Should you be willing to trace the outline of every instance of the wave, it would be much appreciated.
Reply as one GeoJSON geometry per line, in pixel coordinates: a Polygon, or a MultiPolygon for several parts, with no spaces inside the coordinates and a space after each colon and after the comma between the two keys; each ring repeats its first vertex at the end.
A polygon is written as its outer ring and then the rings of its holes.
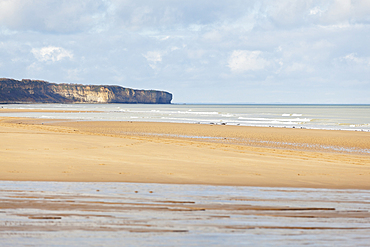
{"type": "Polygon", "coordinates": [[[300,116],[304,115],[303,114],[299,114],[293,113],[294,114],[285,113],[281,115],[284,117],[290,116],[294,116],[292,117],[296,116],[295,117],[300,116]]]}
{"type": "Polygon", "coordinates": [[[308,118],[302,118],[286,119],[281,119],[265,118],[251,118],[239,117],[238,119],[246,120],[257,121],[265,121],[280,122],[284,123],[287,122],[309,122],[312,120],[308,118]]]}
{"type": "Polygon", "coordinates": [[[120,112],[137,113],[150,113],[167,114],[182,114],[199,115],[218,115],[221,113],[217,112],[202,112],[184,111],[163,111],[159,110],[141,111],[137,111],[121,109],[117,111],[111,111],[114,112],[120,112]]]}

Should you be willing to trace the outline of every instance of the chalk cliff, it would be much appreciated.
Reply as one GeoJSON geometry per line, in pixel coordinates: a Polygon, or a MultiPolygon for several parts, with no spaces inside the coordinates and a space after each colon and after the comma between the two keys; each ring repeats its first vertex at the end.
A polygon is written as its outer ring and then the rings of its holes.
{"type": "Polygon", "coordinates": [[[0,103],[132,103],[155,104],[170,104],[172,99],[172,94],[164,91],[148,90],[138,90],[116,86],[94,85],[66,84],[62,84],[50,83],[45,81],[24,79],[21,81],[5,78],[0,78],[0,103]]]}

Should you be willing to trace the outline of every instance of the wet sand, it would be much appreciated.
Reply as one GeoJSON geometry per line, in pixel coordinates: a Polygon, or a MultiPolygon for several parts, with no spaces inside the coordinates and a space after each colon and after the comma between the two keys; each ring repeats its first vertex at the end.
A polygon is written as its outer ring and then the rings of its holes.
{"type": "Polygon", "coordinates": [[[117,245],[120,241],[131,246],[153,245],[158,246],[226,246],[254,245],[263,246],[270,246],[278,241],[280,245],[287,246],[316,245],[323,246],[329,245],[342,246],[354,245],[359,246],[367,246],[369,241],[370,219],[370,198],[367,190],[290,189],[274,188],[210,186],[198,185],[138,184],[133,183],[25,182],[0,181],[0,197],[1,201],[0,218],[0,235],[3,246],[22,246],[26,245],[43,246],[63,245],[67,246],[96,245],[117,245]]]}
{"type": "Polygon", "coordinates": [[[69,181],[92,182],[129,182],[183,184],[232,185],[243,186],[363,189],[370,189],[370,132],[364,132],[271,128],[191,124],[127,122],[77,122],[57,120],[23,119],[17,118],[0,118],[1,141],[0,146],[1,165],[0,170],[0,180],[27,181],[69,181]]]}

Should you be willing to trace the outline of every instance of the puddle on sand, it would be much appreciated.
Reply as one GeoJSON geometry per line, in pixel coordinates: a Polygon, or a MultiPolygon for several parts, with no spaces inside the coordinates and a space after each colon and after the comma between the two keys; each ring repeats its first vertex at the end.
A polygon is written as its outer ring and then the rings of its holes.
{"type": "Polygon", "coordinates": [[[191,245],[232,246],[249,245],[268,246],[272,245],[293,246],[310,244],[344,246],[352,245],[367,246],[370,241],[370,192],[365,190],[341,190],[243,187],[219,186],[147,184],[127,183],[86,183],[64,182],[20,182],[0,181],[0,246],[79,246],[83,245],[96,246],[108,245],[113,246],[187,246],[191,245]]]}

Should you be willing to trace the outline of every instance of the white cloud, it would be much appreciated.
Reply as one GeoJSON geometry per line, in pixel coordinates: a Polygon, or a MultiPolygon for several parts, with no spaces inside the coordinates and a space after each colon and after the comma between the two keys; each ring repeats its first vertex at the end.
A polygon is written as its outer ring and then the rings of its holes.
{"type": "Polygon", "coordinates": [[[228,67],[232,70],[230,71],[239,72],[247,71],[251,70],[252,71],[264,69],[270,63],[261,57],[260,58],[261,52],[261,51],[236,50],[234,50],[228,60],[228,67]]]}
{"type": "Polygon", "coordinates": [[[309,15],[320,15],[320,17],[323,13],[324,11],[319,7],[317,6],[315,7],[311,9],[310,8],[309,15]]]}
{"type": "Polygon", "coordinates": [[[358,57],[356,53],[352,53],[340,58],[339,60],[343,62],[345,62],[349,64],[358,65],[364,66],[370,68],[370,57],[358,57]]]}
{"type": "Polygon", "coordinates": [[[142,55],[147,59],[147,60],[151,68],[155,69],[157,63],[162,61],[162,52],[158,51],[149,51],[145,54],[142,55]]]}
{"type": "Polygon", "coordinates": [[[63,49],[65,48],[60,47],[48,46],[49,47],[44,47],[39,49],[35,48],[34,47],[31,51],[37,60],[44,62],[52,61],[53,62],[59,61],[65,58],[73,59],[73,53],[70,51],[63,49]]]}
{"type": "Polygon", "coordinates": [[[370,0],[327,0],[323,1],[313,0],[307,0],[303,1],[297,0],[281,0],[277,1],[273,0],[261,0],[261,6],[258,10],[257,19],[257,25],[269,29],[286,29],[307,27],[315,25],[326,26],[326,25],[333,26],[341,26],[348,23],[355,24],[368,24],[370,21],[370,0]]]}
{"type": "Polygon", "coordinates": [[[282,90],[294,90],[309,98],[313,95],[292,85],[309,85],[315,90],[320,87],[338,91],[337,84],[355,81],[366,82],[358,91],[366,100],[370,87],[368,81],[370,69],[370,49],[368,38],[370,27],[370,0],[364,0],[251,0],[209,1],[189,0],[185,1],[167,0],[156,1],[148,0],[82,0],[78,1],[42,0],[0,0],[0,72],[3,76],[21,78],[36,78],[59,82],[76,82],[89,84],[114,83],[129,87],[165,89],[174,93],[178,102],[206,102],[216,98],[211,94],[196,96],[193,92],[198,88],[214,87],[214,93],[224,95],[220,102],[244,100],[245,96],[237,100],[235,91],[242,95],[251,91],[257,102],[279,100],[266,98],[265,92],[272,89],[264,85],[280,85],[282,90]],[[235,90],[226,95],[222,90],[223,84],[235,90]],[[252,90],[251,85],[258,85],[262,93],[252,90]],[[241,83],[240,91],[235,89],[241,83]]]}
{"type": "Polygon", "coordinates": [[[370,1],[366,0],[333,0],[329,1],[322,1],[319,6],[314,7],[316,8],[311,9],[310,14],[318,17],[318,24],[325,25],[345,25],[348,23],[368,23],[370,20],[369,16],[370,14],[370,1]]]}
{"type": "Polygon", "coordinates": [[[38,32],[45,32],[64,33],[79,32],[93,28],[104,20],[109,10],[109,6],[108,1],[94,0],[69,1],[47,0],[34,0],[30,1],[22,0],[0,0],[0,26],[3,26],[11,30],[30,30],[38,32]]]}
{"type": "Polygon", "coordinates": [[[317,24],[326,25],[334,25],[348,21],[364,23],[370,22],[370,0],[329,0],[325,1],[311,0],[257,0],[243,1],[239,0],[221,1],[205,1],[191,0],[185,1],[165,0],[159,1],[137,0],[87,0],[73,1],[39,0],[28,1],[22,0],[1,0],[0,5],[0,25],[10,30],[30,30],[40,32],[71,33],[87,31],[95,31],[102,32],[115,27],[131,31],[160,30],[177,30],[182,28],[197,32],[204,27],[208,31],[204,35],[205,39],[218,40],[223,37],[223,33],[207,28],[211,26],[219,26],[224,24],[228,27],[240,27],[250,30],[256,26],[279,28],[298,28],[303,26],[312,25],[312,21],[317,24]]]}

